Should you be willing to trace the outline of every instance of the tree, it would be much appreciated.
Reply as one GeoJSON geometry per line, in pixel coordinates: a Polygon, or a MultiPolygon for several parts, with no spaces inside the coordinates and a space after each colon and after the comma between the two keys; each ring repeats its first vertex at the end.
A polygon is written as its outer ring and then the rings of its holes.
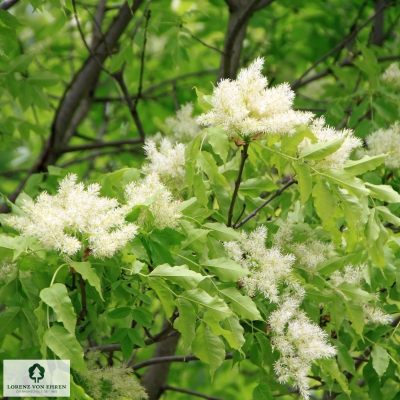
{"type": "Polygon", "coordinates": [[[1,218],[0,337],[6,358],[58,358],[71,360],[71,398],[181,398],[194,397],[241,399],[302,398],[397,398],[399,390],[398,359],[399,288],[398,283],[399,169],[399,79],[398,9],[393,1],[318,2],[251,0],[168,1],[96,2],[20,2],[12,0],[0,3],[1,96],[3,107],[0,123],[2,136],[0,189],[4,196],[1,218]],[[207,367],[215,383],[204,376],[207,367]]]}

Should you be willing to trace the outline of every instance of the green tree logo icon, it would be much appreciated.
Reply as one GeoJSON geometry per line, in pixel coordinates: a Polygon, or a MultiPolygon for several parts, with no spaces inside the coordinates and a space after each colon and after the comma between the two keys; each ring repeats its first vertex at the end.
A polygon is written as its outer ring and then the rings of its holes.
{"type": "Polygon", "coordinates": [[[41,364],[36,363],[33,365],[28,369],[29,373],[29,377],[37,383],[42,379],[44,378],[45,370],[45,368],[40,365],[41,364]]]}

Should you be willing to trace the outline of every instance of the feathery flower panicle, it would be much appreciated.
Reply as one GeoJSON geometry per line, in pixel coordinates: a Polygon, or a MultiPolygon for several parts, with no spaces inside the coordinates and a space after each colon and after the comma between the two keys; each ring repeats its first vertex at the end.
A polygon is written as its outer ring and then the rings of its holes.
{"type": "MultiPolygon", "coordinates": [[[[160,229],[168,227],[172,228],[176,226],[181,215],[178,211],[179,202],[174,200],[171,193],[161,182],[158,174],[153,172],[146,176],[146,178],[137,182],[133,182],[127,185],[125,190],[127,201],[129,208],[139,205],[147,205],[154,218],[154,226],[160,229]]],[[[139,217],[139,224],[146,219],[146,213],[142,211],[139,217]]]]}
{"type": "Polygon", "coordinates": [[[25,201],[21,209],[25,212],[25,216],[12,216],[7,219],[7,223],[19,231],[24,236],[35,236],[45,248],[59,251],[69,256],[75,255],[86,243],[82,242],[87,239],[92,254],[98,258],[111,257],[136,235],[138,227],[125,221],[126,210],[118,204],[117,200],[98,196],[101,188],[98,184],[89,185],[86,190],[83,183],[76,183],[77,175],[69,174],[60,182],[58,192],[54,197],[45,192],[39,195],[36,201],[25,201]]]}
{"type": "Polygon", "coordinates": [[[301,299],[287,296],[276,311],[272,312],[268,320],[273,334],[272,343],[274,347],[278,349],[281,355],[279,359],[275,362],[274,368],[280,383],[286,383],[292,379],[294,386],[298,388],[303,399],[309,399],[308,392],[309,388],[307,376],[314,360],[333,357],[336,353],[335,348],[327,343],[328,335],[319,326],[311,321],[303,311],[299,309],[301,303],[301,299]]]}
{"type": "Polygon", "coordinates": [[[89,374],[85,375],[80,373],[79,375],[87,387],[91,396],[96,400],[104,399],[111,400],[119,400],[128,399],[137,400],[144,400],[148,398],[147,394],[136,378],[131,370],[126,365],[115,365],[111,367],[100,369],[96,363],[101,353],[94,351],[96,352],[89,352],[86,356],[88,360],[86,363],[89,374]]]}
{"type": "Polygon", "coordinates": [[[12,263],[11,259],[7,257],[7,258],[2,259],[0,262],[0,283],[5,283],[17,272],[17,268],[16,264],[12,263]]]}
{"type": "Polygon", "coordinates": [[[242,279],[244,289],[249,296],[254,296],[258,293],[261,293],[272,302],[279,302],[279,287],[280,283],[288,280],[294,260],[294,256],[290,255],[283,255],[277,248],[267,249],[265,245],[267,234],[267,230],[263,225],[248,235],[242,230],[240,238],[237,242],[226,242],[224,245],[229,257],[240,263],[242,266],[250,271],[251,275],[242,279]]]}
{"type": "MultiPolygon", "coordinates": [[[[324,116],[319,118],[315,119],[309,127],[310,130],[318,140],[318,143],[328,142],[345,137],[344,142],[338,150],[317,163],[315,165],[322,169],[333,168],[341,168],[350,155],[353,150],[362,145],[362,141],[353,135],[353,130],[345,129],[338,131],[332,127],[325,125],[325,120],[324,116]]],[[[305,138],[298,146],[298,151],[300,152],[311,144],[311,140],[309,138],[305,138]]]]}
{"type": "Polygon", "coordinates": [[[290,221],[286,220],[287,221],[282,222],[278,230],[275,234],[273,238],[273,242],[274,246],[282,251],[286,245],[292,241],[293,237],[292,227],[292,223],[290,221]]]}
{"type": "Polygon", "coordinates": [[[185,176],[185,145],[181,143],[172,144],[169,139],[165,138],[161,141],[159,151],[154,141],[150,140],[146,140],[144,147],[147,157],[151,163],[144,165],[142,169],[144,173],[156,173],[162,182],[170,187],[176,187],[178,188],[184,184],[185,176]]]}
{"type": "Polygon", "coordinates": [[[268,80],[261,73],[264,62],[264,58],[258,58],[246,69],[242,69],[236,80],[222,79],[213,91],[212,100],[213,109],[202,115],[196,120],[200,125],[209,126],[221,126],[229,137],[253,137],[263,134],[278,135],[293,134],[296,127],[308,123],[313,117],[312,113],[292,110],[293,101],[295,96],[288,83],[284,83],[272,88],[268,88],[268,80]]]}
{"type": "Polygon", "coordinates": [[[176,113],[176,117],[170,117],[165,120],[167,126],[173,133],[173,138],[178,142],[182,142],[184,143],[189,142],[193,139],[200,133],[202,129],[196,121],[196,117],[192,117],[194,107],[192,103],[187,103],[181,106],[179,110],[176,113]]]}
{"type": "Polygon", "coordinates": [[[390,65],[384,72],[381,77],[381,80],[386,84],[396,89],[400,89],[400,71],[399,64],[397,62],[390,64],[390,65]]]}
{"type": "MultiPolygon", "coordinates": [[[[330,280],[335,287],[339,286],[340,284],[345,282],[361,286],[362,287],[364,283],[364,279],[363,275],[364,263],[363,265],[357,266],[349,265],[344,268],[343,272],[337,271],[333,272],[330,277],[330,280]]],[[[365,323],[386,324],[390,323],[392,319],[390,315],[387,314],[378,307],[376,307],[371,304],[367,302],[358,303],[363,307],[365,318],[365,323]]],[[[379,301],[378,295],[376,295],[376,301],[379,301]]]]}
{"type": "Polygon", "coordinates": [[[384,129],[379,129],[379,130],[365,137],[365,141],[368,148],[365,153],[368,155],[373,156],[379,155],[384,153],[388,153],[384,164],[389,168],[400,168],[400,124],[398,120],[386,130],[384,129]]]}
{"type": "Polygon", "coordinates": [[[302,267],[309,271],[310,273],[315,272],[317,264],[323,261],[333,255],[334,247],[332,243],[325,243],[318,240],[310,239],[303,243],[294,243],[289,246],[292,251],[293,252],[300,267],[302,267]]]}

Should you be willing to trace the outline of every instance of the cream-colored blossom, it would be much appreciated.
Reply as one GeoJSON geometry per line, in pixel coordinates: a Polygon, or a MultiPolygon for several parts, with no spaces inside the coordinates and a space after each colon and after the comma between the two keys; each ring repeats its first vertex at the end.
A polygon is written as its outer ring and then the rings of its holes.
{"type": "Polygon", "coordinates": [[[312,119],[313,114],[309,112],[293,111],[292,106],[295,95],[289,84],[284,83],[272,88],[268,88],[268,80],[261,73],[264,62],[264,58],[258,58],[246,69],[242,69],[236,80],[222,79],[214,89],[211,101],[213,106],[211,110],[196,119],[199,124],[207,126],[221,126],[229,137],[236,137],[240,136],[253,137],[263,134],[278,135],[293,134],[297,126],[306,124],[312,119]]]}
{"type": "Polygon", "coordinates": [[[291,268],[294,262],[294,256],[290,255],[283,255],[278,248],[267,249],[265,245],[267,234],[267,230],[263,225],[248,235],[242,230],[240,238],[237,242],[232,242],[224,243],[225,248],[229,256],[241,264],[242,266],[250,271],[250,275],[242,279],[244,289],[249,296],[254,296],[258,293],[261,293],[272,302],[279,302],[279,287],[280,283],[288,279],[291,273],[291,268]]]}
{"type": "Polygon", "coordinates": [[[280,225],[278,230],[275,234],[273,238],[273,242],[274,246],[281,250],[283,250],[286,245],[292,241],[293,237],[292,227],[292,223],[290,221],[286,220],[280,225]]]}
{"type": "Polygon", "coordinates": [[[367,146],[366,154],[372,156],[381,155],[379,154],[388,153],[384,163],[387,167],[392,168],[400,168],[400,125],[399,121],[397,121],[387,129],[380,129],[368,135],[365,139],[367,146]]]}
{"type": "MultiPolygon", "coordinates": [[[[362,287],[364,283],[363,269],[365,268],[364,264],[359,266],[355,266],[349,265],[344,268],[343,272],[337,271],[333,272],[330,277],[331,283],[336,287],[345,282],[348,283],[357,285],[362,287]]],[[[365,318],[365,323],[386,324],[391,323],[391,316],[385,313],[384,311],[368,302],[358,302],[363,307],[365,318]]],[[[377,293],[375,296],[375,300],[378,301],[379,297],[377,293]]]]}
{"type": "Polygon", "coordinates": [[[298,388],[303,399],[309,399],[309,386],[307,376],[311,368],[313,361],[318,359],[334,357],[336,353],[335,348],[327,343],[328,335],[319,326],[311,321],[303,311],[299,309],[301,299],[286,297],[286,299],[281,303],[276,311],[272,312],[268,320],[273,334],[272,343],[275,348],[279,350],[280,354],[280,358],[276,361],[274,368],[280,383],[286,383],[291,379],[294,386],[298,388]]]}
{"type": "Polygon", "coordinates": [[[151,140],[147,140],[144,147],[149,163],[144,165],[142,169],[144,173],[157,173],[162,182],[170,187],[178,187],[178,188],[184,184],[185,176],[185,145],[181,143],[172,144],[169,139],[165,138],[162,141],[158,150],[155,142],[151,140]]]}
{"type": "Polygon", "coordinates": [[[17,267],[15,263],[12,263],[12,260],[9,258],[5,258],[0,261],[0,283],[4,283],[8,281],[11,277],[15,275],[17,271],[17,267]]]}
{"type": "MultiPolygon", "coordinates": [[[[153,225],[160,229],[167,227],[174,227],[176,226],[181,215],[178,211],[179,202],[174,200],[170,191],[162,184],[158,175],[153,172],[146,176],[146,178],[137,182],[133,182],[127,185],[125,190],[128,206],[131,208],[135,206],[142,205],[147,206],[154,218],[153,225]]],[[[143,210],[139,218],[139,223],[144,221],[146,218],[146,214],[143,210]]]]}
{"type": "Polygon", "coordinates": [[[334,246],[330,243],[325,243],[318,240],[310,239],[303,243],[295,243],[290,245],[290,248],[293,252],[299,265],[300,266],[306,269],[310,272],[314,272],[316,268],[317,264],[323,261],[333,254],[334,250],[334,246]]]}
{"type": "Polygon", "coordinates": [[[98,184],[89,185],[86,189],[83,183],[76,183],[78,177],[74,174],[69,174],[60,182],[58,193],[52,196],[45,192],[39,195],[36,201],[25,201],[21,208],[26,216],[12,216],[7,219],[7,223],[26,236],[35,236],[46,249],[53,249],[70,256],[89,244],[90,249],[93,255],[100,258],[111,257],[136,235],[137,227],[124,221],[127,210],[119,205],[117,200],[99,196],[100,188],[98,184]]]}
{"type": "Polygon", "coordinates": [[[196,117],[192,117],[193,111],[193,103],[188,103],[181,106],[179,110],[176,113],[176,117],[170,117],[165,120],[167,126],[173,133],[172,137],[178,142],[186,143],[190,141],[196,137],[200,133],[202,129],[196,121],[196,117]]]}
{"type": "Polygon", "coordinates": [[[400,71],[399,64],[397,62],[390,64],[390,65],[384,72],[381,77],[382,81],[389,86],[394,87],[392,88],[399,89],[400,87],[400,71]]]}
{"type": "MultiPolygon", "coordinates": [[[[321,117],[314,120],[310,126],[309,125],[310,130],[317,139],[318,143],[329,142],[342,138],[345,138],[344,142],[338,150],[315,164],[320,168],[341,168],[350,155],[353,150],[362,145],[362,141],[353,135],[353,131],[349,129],[338,130],[325,124],[325,117],[321,117]]],[[[311,144],[311,140],[309,138],[305,138],[298,147],[298,151],[300,152],[311,144]]]]}
{"type": "Polygon", "coordinates": [[[84,382],[88,390],[91,397],[96,400],[104,399],[111,400],[122,400],[126,399],[139,400],[144,400],[148,398],[148,396],[144,389],[140,384],[132,371],[126,365],[115,365],[111,367],[101,368],[96,363],[99,358],[100,354],[99,352],[89,352],[86,356],[88,359],[86,363],[89,374],[79,374],[80,377],[84,382]]]}

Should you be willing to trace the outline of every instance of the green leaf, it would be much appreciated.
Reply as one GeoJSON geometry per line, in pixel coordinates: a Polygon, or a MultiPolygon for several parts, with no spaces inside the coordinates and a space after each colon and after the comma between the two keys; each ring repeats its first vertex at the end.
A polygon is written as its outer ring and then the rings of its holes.
{"type": "Polygon", "coordinates": [[[34,309],[38,308],[39,302],[39,289],[36,285],[31,279],[20,276],[19,280],[21,284],[21,286],[26,294],[34,309]]]}
{"type": "Polygon", "coordinates": [[[205,307],[217,320],[221,320],[227,318],[233,314],[226,304],[223,300],[217,297],[213,297],[208,294],[203,290],[199,288],[184,292],[180,297],[188,300],[200,307],[205,307]]]}
{"type": "Polygon", "coordinates": [[[208,202],[208,198],[205,185],[203,179],[203,173],[201,172],[194,174],[193,180],[194,192],[194,193],[197,199],[197,200],[202,206],[207,207],[208,202]]]}
{"type": "Polygon", "coordinates": [[[6,334],[8,334],[12,332],[18,327],[19,321],[19,313],[21,309],[20,307],[8,307],[0,316],[0,340],[2,340],[6,334]]]}
{"type": "Polygon", "coordinates": [[[173,316],[174,308],[174,299],[170,290],[168,290],[167,283],[160,278],[153,277],[148,280],[150,286],[156,293],[161,302],[167,317],[173,316]]]}
{"type": "Polygon", "coordinates": [[[210,236],[212,236],[221,241],[233,241],[238,240],[240,236],[239,232],[238,232],[222,223],[207,223],[202,226],[210,230],[210,236]]]}
{"type": "Polygon", "coordinates": [[[90,400],[94,400],[93,398],[87,395],[82,387],[76,384],[73,380],[73,378],[71,374],[70,376],[70,398],[73,399],[90,400]]]}
{"type": "Polygon", "coordinates": [[[22,308],[20,314],[21,320],[20,331],[24,332],[24,339],[29,336],[29,341],[38,347],[39,343],[37,332],[38,328],[38,320],[34,312],[30,309],[26,308],[22,308]],[[24,327],[25,329],[21,328],[24,327]]]}
{"type": "Polygon", "coordinates": [[[191,346],[196,334],[195,332],[196,324],[196,315],[194,309],[192,305],[189,301],[182,298],[177,298],[175,302],[179,312],[179,316],[174,322],[174,328],[178,330],[181,333],[184,345],[185,352],[187,352],[190,347],[191,346]]]}
{"type": "Polygon", "coordinates": [[[262,192],[265,191],[271,192],[279,188],[269,179],[265,177],[261,177],[257,178],[252,178],[240,183],[239,192],[245,195],[252,197],[259,197],[262,192]]]}
{"type": "Polygon", "coordinates": [[[202,321],[204,321],[210,328],[212,333],[217,336],[222,336],[226,339],[229,344],[229,346],[235,349],[238,349],[245,341],[243,334],[244,330],[241,326],[242,331],[242,335],[241,344],[240,346],[236,336],[237,335],[234,335],[232,331],[223,328],[216,319],[212,317],[209,313],[206,313],[203,318],[202,321]]]}
{"type": "Polygon", "coordinates": [[[154,241],[158,242],[163,245],[168,246],[173,245],[180,244],[185,238],[182,234],[175,230],[170,228],[165,228],[161,230],[157,229],[154,229],[151,233],[151,239],[154,241]]]}
{"type": "Polygon", "coordinates": [[[353,375],[355,375],[355,370],[354,361],[349,352],[349,349],[343,344],[339,341],[334,342],[336,345],[338,357],[338,362],[341,367],[346,371],[352,374],[353,375]]]}
{"type": "Polygon", "coordinates": [[[296,165],[297,176],[298,186],[300,193],[300,195],[301,205],[305,204],[311,194],[312,190],[312,177],[310,171],[310,170],[306,164],[300,164],[300,163],[296,165]]]}
{"type": "Polygon", "coordinates": [[[63,323],[68,332],[72,335],[75,335],[76,320],[76,316],[72,304],[71,299],[69,298],[67,290],[64,284],[58,283],[54,283],[51,287],[43,289],[40,293],[40,297],[48,306],[52,307],[56,314],[56,320],[63,323]]]}
{"type": "Polygon", "coordinates": [[[365,291],[361,289],[358,285],[346,282],[344,282],[337,286],[337,287],[345,296],[357,302],[366,302],[374,299],[374,296],[365,291]]]}
{"type": "Polygon", "coordinates": [[[127,316],[131,314],[132,309],[129,307],[120,307],[118,308],[117,308],[108,313],[107,316],[113,319],[122,319],[127,317],[127,316]]]}
{"type": "Polygon", "coordinates": [[[338,367],[337,363],[335,359],[322,359],[324,360],[319,360],[319,364],[323,367],[322,368],[327,375],[330,376],[336,380],[347,395],[350,395],[351,393],[348,386],[348,382],[345,376],[340,371],[338,367]]]}
{"type": "Polygon", "coordinates": [[[209,327],[202,322],[200,324],[196,331],[196,336],[192,344],[192,349],[194,354],[202,361],[210,365],[210,373],[212,380],[214,375],[215,370],[221,365],[225,358],[225,354],[224,345],[222,339],[212,333],[209,327]]]}
{"type": "Polygon", "coordinates": [[[41,87],[48,87],[53,86],[60,82],[61,80],[60,76],[56,74],[49,71],[32,71],[27,79],[29,83],[37,85],[41,87]]]}
{"type": "Polygon", "coordinates": [[[399,203],[400,201],[400,194],[395,191],[391,186],[387,185],[376,185],[366,182],[365,185],[369,188],[371,192],[371,196],[380,200],[391,203],[399,203]]]}
{"type": "Polygon", "coordinates": [[[371,171],[375,169],[384,162],[387,156],[386,154],[382,154],[372,157],[367,155],[363,156],[360,160],[352,161],[354,160],[348,160],[344,163],[343,168],[347,171],[355,175],[359,175],[364,173],[368,171],[371,171]]]}
{"type": "Polygon", "coordinates": [[[362,336],[364,325],[365,318],[364,313],[362,306],[350,300],[349,300],[345,302],[346,311],[346,315],[352,324],[356,332],[357,333],[361,336],[362,336]]]}
{"type": "Polygon", "coordinates": [[[255,387],[253,391],[252,398],[254,400],[273,400],[274,398],[271,393],[270,389],[268,385],[263,383],[260,383],[259,385],[255,387]]]}
{"type": "MultiPolygon", "coordinates": [[[[236,315],[232,315],[234,316],[229,317],[222,321],[223,328],[228,331],[232,332],[237,347],[233,346],[230,344],[232,348],[240,349],[243,345],[245,342],[244,333],[244,329],[240,323],[239,319],[236,315]]],[[[225,332],[225,336],[229,342],[227,337],[225,332]]]]}
{"type": "Polygon", "coordinates": [[[62,359],[70,360],[71,364],[71,368],[77,371],[82,373],[87,374],[87,370],[83,358],[83,350],[82,348],[74,336],[69,333],[66,329],[58,325],[53,325],[44,335],[44,340],[46,344],[53,352],[57,356],[62,359]]]}
{"type": "Polygon", "coordinates": [[[223,258],[213,259],[202,262],[201,265],[206,267],[211,270],[211,272],[215,273],[222,281],[231,282],[235,282],[245,276],[249,274],[249,271],[243,268],[240,264],[235,261],[225,257],[223,258]]]}
{"type": "Polygon", "coordinates": [[[171,265],[173,265],[174,261],[172,256],[169,250],[160,244],[155,242],[150,242],[149,244],[151,252],[151,257],[154,265],[158,265],[163,264],[166,262],[171,265]]]}
{"type": "Polygon", "coordinates": [[[191,270],[185,265],[176,266],[172,267],[167,264],[163,264],[155,268],[148,276],[155,276],[164,278],[169,280],[174,283],[178,284],[180,286],[185,289],[192,289],[196,287],[206,277],[191,270]]]}
{"type": "Polygon", "coordinates": [[[342,267],[344,262],[346,258],[344,257],[339,257],[335,256],[325,260],[317,264],[317,271],[321,274],[329,275],[342,267]]]}
{"type": "Polygon", "coordinates": [[[4,23],[7,27],[14,29],[19,27],[24,25],[20,23],[16,17],[6,10],[0,9],[0,21],[4,23]]]}
{"type": "Polygon", "coordinates": [[[198,90],[196,86],[194,86],[193,89],[195,89],[198,100],[198,102],[201,108],[205,111],[207,111],[213,108],[212,100],[212,96],[210,95],[206,95],[202,92],[198,90]]]}
{"type": "Polygon", "coordinates": [[[313,189],[312,194],[315,199],[314,202],[316,210],[318,215],[322,220],[324,222],[328,221],[332,216],[334,211],[335,205],[335,201],[331,191],[326,182],[326,181],[317,177],[317,182],[313,189]]]}
{"type": "Polygon", "coordinates": [[[100,279],[97,274],[95,269],[91,267],[91,263],[89,262],[71,262],[70,265],[72,267],[79,273],[82,275],[83,279],[87,280],[91,286],[93,286],[99,294],[101,299],[104,301],[103,295],[102,295],[100,279]]]}
{"type": "Polygon", "coordinates": [[[201,151],[203,152],[199,153],[196,159],[198,166],[206,173],[208,177],[212,182],[212,183],[220,185],[224,187],[229,186],[224,176],[218,172],[218,168],[215,160],[211,154],[205,151],[201,151]]]}
{"type": "Polygon", "coordinates": [[[201,253],[205,246],[205,244],[207,240],[207,235],[209,231],[210,230],[202,229],[189,229],[187,232],[187,237],[186,239],[183,243],[182,241],[181,250],[183,250],[186,248],[193,250],[197,252],[201,253]]]}
{"type": "Polygon", "coordinates": [[[9,67],[9,72],[25,72],[28,67],[33,60],[35,55],[31,54],[23,54],[18,56],[17,56],[10,62],[9,67]]]}
{"type": "Polygon", "coordinates": [[[351,193],[355,195],[360,197],[368,195],[371,192],[365,188],[364,182],[353,175],[343,170],[337,169],[329,169],[319,173],[323,176],[330,182],[334,183],[346,189],[351,193]]]}
{"type": "Polygon", "coordinates": [[[251,320],[263,320],[263,319],[257,308],[255,304],[250,297],[246,296],[242,296],[238,290],[234,288],[227,288],[219,291],[222,295],[230,304],[235,311],[243,318],[251,320]]]}
{"type": "Polygon", "coordinates": [[[128,330],[128,335],[131,341],[135,344],[142,348],[143,348],[147,347],[142,337],[136,329],[130,328],[128,330]]]}
{"type": "Polygon", "coordinates": [[[388,352],[382,347],[378,345],[374,345],[373,348],[371,355],[372,355],[372,363],[373,367],[379,376],[382,376],[386,371],[389,365],[390,358],[388,352]]]}
{"type": "Polygon", "coordinates": [[[379,211],[379,213],[382,218],[396,226],[400,226],[400,218],[392,214],[388,208],[384,206],[379,206],[375,208],[379,211]]]}
{"type": "Polygon", "coordinates": [[[298,157],[303,158],[307,160],[313,160],[318,161],[323,159],[340,149],[345,140],[345,137],[339,138],[331,141],[315,143],[316,144],[311,144],[304,149],[300,152],[298,157]]]}
{"type": "Polygon", "coordinates": [[[227,136],[225,132],[221,128],[217,127],[211,127],[206,130],[208,133],[208,140],[212,147],[214,152],[219,155],[225,164],[228,154],[229,148],[229,141],[227,136]]]}

